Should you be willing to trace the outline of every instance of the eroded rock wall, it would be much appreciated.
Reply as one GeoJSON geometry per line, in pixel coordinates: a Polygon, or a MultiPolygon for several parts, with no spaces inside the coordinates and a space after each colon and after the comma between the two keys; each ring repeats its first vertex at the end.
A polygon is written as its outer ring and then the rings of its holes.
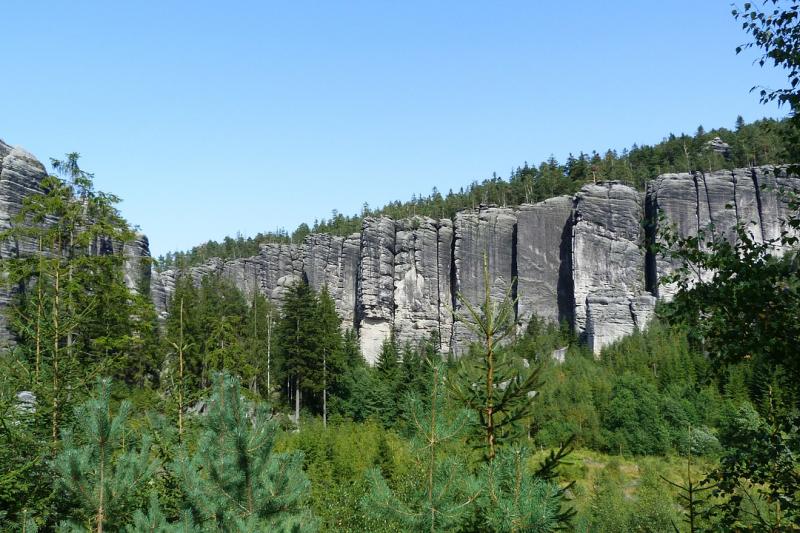
{"type": "Polygon", "coordinates": [[[572,196],[560,196],[535,204],[522,205],[517,212],[517,237],[516,246],[517,266],[518,318],[522,328],[526,328],[533,315],[546,322],[573,322],[574,298],[572,287],[572,222],[573,200],[572,196]]]}
{"type": "MultiPolygon", "coordinates": [[[[132,289],[149,293],[160,318],[167,318],[178,278],[188,276],[198,285],[205,275],[222,275],[248,295],[260,292],[279,307],[291,285],[305,279],[315,290],[328,289],[344,327],[357,331],[366,360],[375,362],[384,341],[394,334],[399,344],[415,344],[437,336],[441,352],[461,354],[475,337],[453,316],[466,314],[456,294],[478,307],[484,299],[484,256],[487,260],[491,299],[498,303],[509,291],[516,300],[514,313],[519,332],[536,316],[543,321],[568,322],[595,352],[649,323],[657,298],[670,299],[676,291],[662,280],[678,266],[667,258],[646,251],[645,243],[655,241],[666,223],[684,238],[704,231],[707,238],[734,240],[736,223],[745,224],[754,241],[776,240],[785,229],[782,222],[792,211],[781,190],[800,191],[800,179],[788,176],[786,167],[765,166],[756,168],[658,175],[642,194],[618,182],[585,185],[575,196],[564,196],[516,208],[488,206],[458,213],[453,220],[416,217],[396,221],[385,217],[366,217],[361,232],[346,237],[315,234],[296,244],[264,244],[256,256],[226,260],[214,259],[182,271],[153,269],[147,238],[142,234],[125,244],[97,241],[95,253],[123,253],[125,283],[132,289]]],[[[25,197],[37,193],[46,169],[31,154],[0,141],[0,231],[9,228],[25,197]]],[[[35,242],[7,241],[0,244],[0,258],[6,259],[38,253],[35,242]]],[[[13,289],[4,284],[0,292],[0,309],[8,304],[13,289]]],[[[0,344],[13,341],[0,315],[0,344]]]]}
{"type": "Polygon", "coordinates": [[[613,341],[631,333],[650,318],[656,299],[646,290],[645,273],[644,230],[642,224],[644,217],[644,196],[630,187],[616,182],[585,185],[575,197],[572,234],[572,260],[575,307],[575,329],[595,353],[613,341]]]}

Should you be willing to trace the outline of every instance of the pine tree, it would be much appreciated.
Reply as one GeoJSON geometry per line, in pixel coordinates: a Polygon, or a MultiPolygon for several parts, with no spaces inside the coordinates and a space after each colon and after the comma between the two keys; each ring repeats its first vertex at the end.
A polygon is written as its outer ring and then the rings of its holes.
{"type": "Polygon", "coordinates": [[[533,415],[533,405],[531,399],[540,383],[539,376],[540,368],[525,369],[521,361],[515,361],[508,353],[498,349],[499,343],[513,332],[514,305],[510,286],[502,302],[496,302],[491,299],[488,265],[488,258],[484,254],[484,300],[478,309],[462,295],[456,295],[467,311],[467,315],[457,315],[457,319],[463,322],[481,341],[481,346],[462,359],[457,382],[454,388],[457,397],[470,409],[476,411],[477,419],[474,435],[476,449],[481,449],[487,462],[491,462],[497,454],[498,446],[508,444],[526,433],[522,423],[533,415]]]}
{"type": "Polygon", "coordinates": [[[304,503],[309,491],[309,483],[302,469],[303,457],[301,453],[275,453],[274,446],[278,431],[277,422],[273,420],[264,405],[249,406],[242,400],[239,381],[227,375],[219,374],[214,377],[213,395],[209,402],[209,412],[200,422],[200,432],[195,453],[190,459],[185,455],[173,465],[181,481],[193,520],[211,531],[312,531],[316,529],[315,521],[304,503]]]}
{"type": "Polygon", "coordinates": [[[539,376],[542,367],[526,368],[522,361],[515,361],[510,353],[498,349],[498,344],[513,332],[514,300],[511,295],[513,282],[502,301],[496,303],[491,299],[488,258],[484,255],[484,299],[479,310],[461,295],[456,295],[467,310],[468,316],[458,316],[482,342],[462,362],[454,388],[455,395],[467,408],[475,412],[477,423],[473,424],[472,438],[475,448],[482,451],[484,462],[481,473],[481,482],[486,489],[479,501],[480,513],[485,528],[495,531],[551,531],[567,523],[575,513],[570,509],[560,510],[565,489],[560,489],[553,481],[556,467],[570,451],[571,438],[544,461],[536,472],[527,473],[525,465],[526,449],[517,444],[526,434],[534,412],[533,398],[541,384],[539,376]]]}
{"type": "Polygon", "coordinates": [[[76,426],[74,430],[66,430],[62,432],[63,450],[54,460],[54,469],[59,477],[59,482],[71,501],[71,521],[64,525],[72,530],[87,527],[98,533],[102,533],[106,527],[116,529],[123,525],[130,512],[131,499],[151,478],[158,464],[150,458],[150,440],[144,437],[137,448],[130,442],[125,442],[127,421],[132,409],[131,403],[123,401],[115,415],[111,415],[110,398],[110,380],[100,380],[97,385],[95,397],[77,408],[75,414],[76,426]]]}
{"type": "Polygon", "coordinates": [[[480,488],[475,478],[469,474],[463,458],[446,452],[446,446],[462,436],[467,427],[470,414],[467,410],[459,410],[454,413],[448,413],[445,407],[445,383],[441,362],[432,369],[431,397],[426,401],[411,395],[407,400],[414,436],[411,442],[413,457],[419,477],[407,493],[397,493],[390,488],[384,476],[391,473],[372,468],[367,475],[371,487],[362,501],[362,508],[373,517],[395,521],[406,531],[449,531],[458,529],[469,519],[473,504],[480,494],[480,488]]]}

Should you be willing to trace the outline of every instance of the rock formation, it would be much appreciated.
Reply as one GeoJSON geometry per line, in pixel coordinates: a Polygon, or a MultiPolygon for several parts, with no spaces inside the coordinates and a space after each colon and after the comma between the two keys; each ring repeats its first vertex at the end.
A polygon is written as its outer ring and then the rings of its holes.
{"type": "MultiPolygon", "coordinates": [[[[500,302],[510,290],[512,297],[515,289],[512,284],[516,274],[516,215],[513,209],[487,206],[482,206],[477,210],[459,212],[455,218],[455,237],[453,257],[455,277],[455,291],[474,306],[479,306],[485,300],[484,267],[484,258],[488,265],[488,279],[490,286],[490,296],[493,301],[500,302]]],[[[462,322],[457,320],[453,325],[452,351],[457,355],[474,339],[472,333],[462,322]]],[[[461,302],[456,301],[454,306],[457,315],[466,316],[466,311],[461,302]]]]}
{"type": "Polygon", "coordinates": [[[572,277],[572,224],[573,198],[569,196],[559,196],[533,205],[527,204],[520,206],[517,215],[517,238],[516,242],[518,317],[522,327],[526,327],[533,315],[547,322],[573,322],[574,304],[572,277]]]}
{"type": "Polygon", "coordinates": [[[645,288],[645,264],[642,195],[630,187],[614,182],[600,184],[584,186],[576,196],[573,216],[572,249],[573,286],[575,302],[575,330],[596,353],[604,346],[646,324],[654,309],[655,299],[645,288]]]}
{"type": "MultiPolygon", "coordinates": [[[[787,175],[786,167],[767,166],[758,168],[658,175],[643,194],[618,182],[587,184],[573,197],[563,196],[516,208],[486,206],[458,213],[454,220],[419,217],[397,220],[384,217],[367,217],[360,232],[346,237],[312,233],[300,244],[263,244],[257,256],[224,260],[215,258],[185,271],[152,269],[147,238],[142,234],[122,246],[125,280],[130,288],[150,294],[159,317],[166,318],[178,278],[188,275],[196,284],[206,275],[222,275],[248,295],[258,292],[279,306],[292,284],[304,279],[316,290],[327,288],[345,329],[353,328],[359,335],[362,352],[370,363],[377,359],[383,342],[393,334],[400,345],[438,338],[440,351],[461,354],[473,338],[467,327],[453,318],[465,313],[456,293],[478,306],[484,299],[484,256],[487,260],[491,298],[497,303],[509,292],[517,299],[515,319],[521,332],[534,316],[545,321],[569,323],[595,352],[635,330],[644,328],[652,315],[656,299],[671,299],[676,289],[660,281],[677,267],[670,259],[648,252],[645,244],[657,239],[666,224],[683,237],[695,236],[702,230],[708,238],[736,240],[735,224],[743,224],[757,242],[778,238],[790,208],[780,189],[800,190],[800,180],[787,175]]],[[[0,231],[9,228],[26,195],[37,194],[46,170],[32,155],[0,142],[0,231]]],[[[0,245],[0,259],[36,253],[34,242],[5,242],[0,245]]],[[[0,308],[8,304],[10,290],[4,286],[0,292],[0,308]]],[[[12,340],[0,316],[0,341],[12,340]]],[[[98,254],[106,247],[118,253],[119,244],[99,243],[98,254]]]]}

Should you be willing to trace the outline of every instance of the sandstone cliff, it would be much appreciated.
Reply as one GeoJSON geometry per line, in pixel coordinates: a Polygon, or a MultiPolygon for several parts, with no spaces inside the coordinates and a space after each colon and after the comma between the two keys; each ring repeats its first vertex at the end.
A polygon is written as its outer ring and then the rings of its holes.
{"type": "MultiPolygon", "coordinates": [[[[676,267],[669,259],[646,252],[646,243],[656,238],[664,224],[672,226],[681,236],[692,236],[703,230],[709,238],[735,239],[734,225],[744,224],[757,242],[778,237],[789,208],[780,189],[800,190],[800,180],[786,175],[786,167],[763,167],[726,171],[666,174],[654,178],[644,194],[618,182],[587,184],[573,197],[564,196],[517,208],[486,206],[458,213],[454,220],[420,217],[398,220],[381,217],[365,218],[361,232],[345,237],[314,233],[298,244],[264,244],[257,256],[227,260],[213,259],[184,271],[152,269],[147,238],[142,234],[123,246],[126,284],[150,295],[160,318],[166,317],[178,277],[188,275],[197,284],[206,274],[220,274],[248,294],[261,293],[279,306],[292,284],[304,278],[316,291],[326,287],[346,328],[353,328],[359,334],[361,349],[367,360],[374,363],[384,342],[392,333],[401,345],[436,338],[442,352],[462,353],[473,337],[454,317],[464,312],[456,293],[477,306],[484,295],[484,256],[487,260],[491,298],[498,302],[508,292],[518,299],[515,310],[518,329],[523,330],[532,319],[568,323],[596,353],[603,347],[648,324],[657,298],[670,299],[676,289],[659,281],[676,267]]],[[[0,230],[7,228],[26,195],[38,193],[45,168],[30,154],[0,142],[0,230]]],[[[0,249],[1,258],[36,252],[33,243],[5,242],[0,249]]],[[[10,293],[7,286],[0,293],[0,307],[7,305],[10,293]]],[[[0,321],[0,338],[9,340],[7,329],[0,321]]]]}

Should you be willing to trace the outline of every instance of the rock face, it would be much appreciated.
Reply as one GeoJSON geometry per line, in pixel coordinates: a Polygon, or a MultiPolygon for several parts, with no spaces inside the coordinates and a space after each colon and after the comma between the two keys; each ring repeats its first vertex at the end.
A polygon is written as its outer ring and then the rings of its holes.
{"type": "MultiPolygon", "coordinates": [[[[515,288],[511,285],[516,273],[516,214],[511,208],[505,208],[481,206],[478,210],[461,212],[456,215],[454,249],[455,291],[474,306],[480,306],[485,299],[484,270],[484,259],[488,264],[488,278],[490,286],[490,296],[493,301],[501,302],[510,289],[513,297],[515,288]]],[[[458,319],[453,326],[453,352],[458,355],[474,339],[472,332],[458,319]]],[[[457,315],[465,316],[466,310],[461,302],[455,301],[455,310],[457,315]]]]}
{"type": "Polygon", "coordinates": [[[437,340],[439,349],[445,353],[449,351],[452,322],[450,280],[450,266],[453,233],[451,220],[436,220],[425,217],[410,218],[396,222],[394,269],[394,328],[396,339],[400,345],[417,343],[421,338],[430,338],[433,334],[437,340]]]}
{"type": "Polygon", "coordinates": [[[572,222],[573,198],[569,196],[561,196],[531,205],[521,205],[517,213],[517,230],[516,251],[517,267],[518,317],[522,327],[526,327],[534,315],[547,322],[573,322],[574,298],[572,287],[572,222]]]}
{"type": "MultiPolygon", "coordinates": [[[[699,172],[661,175],[649,183],[647,194],[647,218],[652,226],[652,236],[665,225],[672,227],[680,237],[692,237],[703,231],[705,239],[724,239],[732,242],[737,238],[734,225],[743,224],[753,240],[759,242],[777,239],[782,229],[782,222],[789,214],[789,206],[781,190],[800,191],[800,180],[787,176],[785,167],[766,166],[749,169],[739,169],[706,173],[699,172]]],[[[677,265],[668,258],[660,255],[648,258],[648,287],[660,298],[668,300],[674,296],[676,289],[673,285],[657,283],[666,275],[674,271],[677,265]]],[[[707,277],[710,273],[700,272],[700,276],[707,277]]]]}
{"type": "MultiPolygon", "coordinates": [[[[97,242],[95,253],[123,253],[125,282],[130,288],[150,295],[160,319],[166,319],[178,279],[187,276],[198,285],[205,275],[222,275],[249,296],[259,292],[280,307],[291,285],[305,279],[317,291],[327,288],[345,329],[353,328],[359,336],[362,354],[374,364],[384,341],[394,334],[398,343],[415,345],[434,336],[442,353],[462,354],[474,337],[464,324],[454,319],[465,311],[456,294],[477,306],[484,300],[484,256],[487,260],[491,299],[497,303],[509,292],[516,298],[515,319],[520,331],[535,317],[544,321],[569,323],[595,352],[649,323],[657,299],[671,299],[676,289],[661,280],[677,267],[669,259],[646,251],[646,242],[654,242],[666,223],[684,238],[704,232],[705,239],[736,239],[735,224],[744,224],[756,242],[779,238],[790,208],[780,189],[800,191],[800,179],[788,176],[786,167],[763,166],[758,168],[660,175],[649,183],[645,195],[617,182],[585,185],[575,196],[563,196],[515,209],[492,206],[457,213],[454,220],[416,217],[396,221],[385,217],[365,218],[361,232],[344,237],[324,234],[310,234],[302,244],[264,244],[256,256],[226,260],[214,259],[182,271],[153,269],[147,237],[139,234],[129,243],[97,242]]],[[[39,193],[45,169],[32,155],[0,141],[0,231],[8,228],[26,196],[39,193]]],[[[0,245],[0,259],[36,254],[35,242],[5,242],[0,245]]],[[[0,345],[14,342],[0,313],[0,345]]],[[[0,309],[9,303],[11,288],[0,286],[0,309]]]]}
{"type": "MultiPolygon", "coordinates": [[[[41,190],[39,184],[46,175],[45,167],[30,154],[19,148],[11,147],[0,140],[0,232],[10,229],[12,225],[12,219],[19,213],[25,197],[32,194],[39,194],[41,190]]],[[[7,240],[0,244],[0,260],[19,257],[36,253],[37,249],[37,244],[29,240],[18,240],[12,241],[7,240]]],[[[0,315],[0,349],[14,343],[8,328],[6,315],[3,311],[0,315]]],[[[8,304],[12,296],[12,289],[3,282],[0,286],[0,310],[4,309],[8,304]]]]}
{"type": "Polygon", "coordinates": [[[394,261],[395,239],[395,221],[385,217],[378,218],[366,218],[362,225],[360,260],[357,282],[356,307],[360,329],[359,334],[362,353],[368,362],[373,363],[377,360],[382,344],[391,334],[394,312],[394,261]]]}
{"type": "Polygon", "coordinates": [[[346,237],[335,236],[327,234],[313,234],[306,238],[304,249],[303,270],[308,283],[314,290],[319,291],[326,287],[335,304],[337,312],[342,320],[342,328],[347,329],[354,328],[355,294],[357,272],[359,261],[359,245],[360,235],[356,234],[346,237]]]}
{"type": "Polygon", "coordinates": [[[603,346],[632,332],[647,321],[655,304],[655,298],[645,290],[645,265],[643,219],[643,197],[636,190],[615,182],[601,184],[584,186],[576,196],[573,217],[573,251],[572,260],[575,306],[575,330],[597,354],[603,346]]]}

